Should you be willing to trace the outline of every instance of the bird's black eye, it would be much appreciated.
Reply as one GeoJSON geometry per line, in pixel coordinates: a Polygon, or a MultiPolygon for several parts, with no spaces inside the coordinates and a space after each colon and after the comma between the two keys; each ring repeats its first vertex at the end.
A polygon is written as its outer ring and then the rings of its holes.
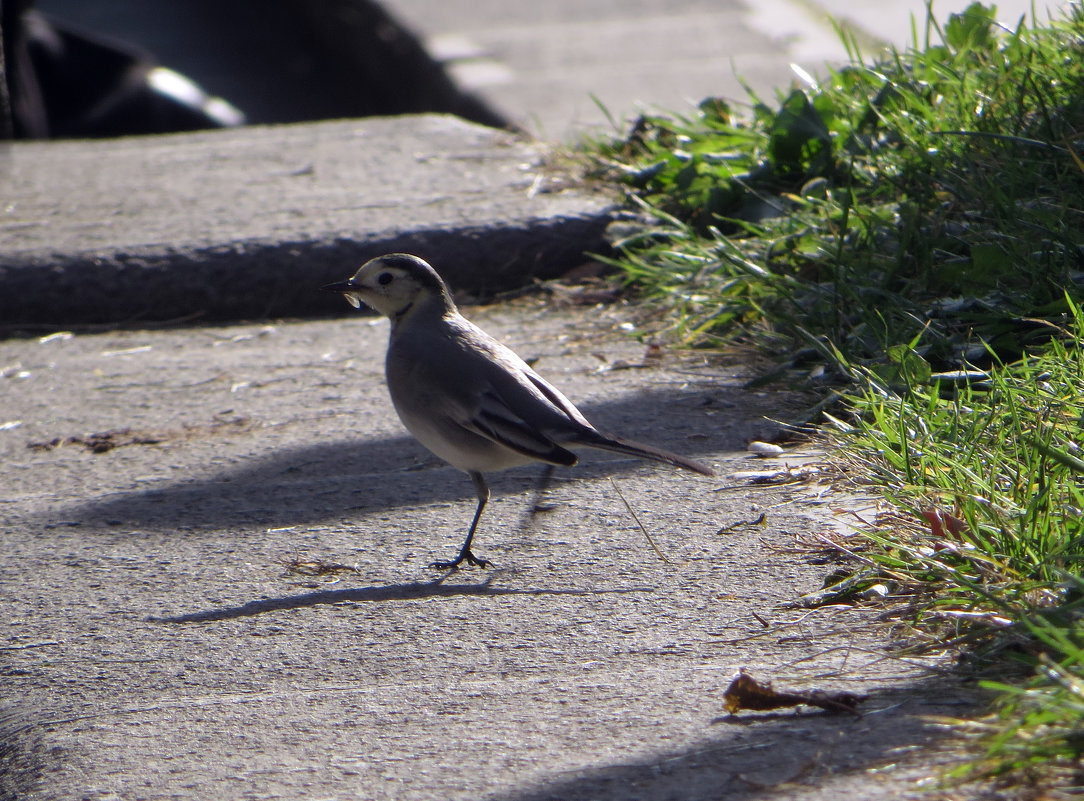
{"type": "Polygon", "coordinates": [[[393,279],[393,275],[389,272],[384,272],[379,275],[377,280],[380,285],[386,285],[390,283],[393,279]]]}

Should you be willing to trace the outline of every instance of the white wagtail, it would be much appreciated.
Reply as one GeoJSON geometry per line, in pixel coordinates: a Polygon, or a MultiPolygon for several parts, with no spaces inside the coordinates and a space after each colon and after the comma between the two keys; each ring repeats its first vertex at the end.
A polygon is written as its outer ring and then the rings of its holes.
{"type": "Polygon", "coordinates": [[[325,290],[342,293],[356,309],[363,303],[392,320],[386,361],[386,378],[393,404],[405,427],[432,453],[470,475],[479,499],[470,528],[459,554],[453,561],[432,563],[435,569],[454,569],[464,562],[482,568],[491,563],[472,554],[471,541],[490,494],[483,473],[538,461],[555,465],[575,465],[579,457],[564,446],[585,446],[657,461],[711,476],[714,470],[698,462],[654,447],[600,433],[568,399],[504,345],[461,316],[443,280],[429,264],[416,256],[396,253],[367,261],[351,279],[323,286],[325,290]]]}

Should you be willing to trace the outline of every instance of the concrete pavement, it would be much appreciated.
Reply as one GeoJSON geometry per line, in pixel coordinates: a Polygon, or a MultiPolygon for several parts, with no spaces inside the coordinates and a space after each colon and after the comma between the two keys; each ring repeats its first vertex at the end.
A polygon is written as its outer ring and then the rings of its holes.
{"type": "MultiPolygon", "coordinates": [[[[597,130],[611,131],[608,117],[630,121],[642,109],[680,112],[707,97],[718,96],[740,102],[746,101],[745,83],[769,101],[777,90],[800,80],[790,66],[793,62],[812,74],[823,74],[823,64],[844,64],[847,53],[833,26],[833,19],[849,27],[870,57],[879,54],[887,44],[903,49],[911,43],[912,15],[923,32],[926,4],[920,0],[879,0],[865,3],[846,0],[686,0],[631,3],[614,0],[555,0],[545,3],[510,3],[497,0],[387,0],[386,6],[423,38],[437,57],[444,59],[453,76],[500,112],[538,136],[551,140],[570,140],[597,130]]],[[[998,17],[1012,27],[1025,15],[1030,19],[1032,0],[999,0],[998,17]]],[[[933,15],[940,22],[970,5],[971,0],[936,0],[933,15]]],[[[1061,7],[1055,0],[1033,4],[1042,20],[1046,10],[1061,7]]]]}
{"type": "Polygon", "coordinates": [[[343,320],[63,335],[0,342],[0,459],[4,465],[0,574],[0,797],[31,801],[302,799],[648,801],[898,799],[912,797],[958,746],[928,717],[966,714],[974,701],[956,681],[938,676],[946,659],[894,655],[880,607],[795,608],[794,598],[819,588],[833,561],[816,536],[835,536],[829,510],[841,501],[824,486],[756,487],[735,473],[784,471],[801,458],[755,459],[743,452],[748,439],[766,437],[800,400],[784,392],[743,390],[744,369],[671,352],[658,359],[627,334],[639,324],[634,308],[558,307],[538,299],[469,314],[528,358],[600,426],[680,451],[717,466],[717,480],[597,452],[566,471],[539,498],[534,467],[491,476],[494,494],[474,545],[496,568],[464,570],[438,582],[427,564],[455,553],[474,506],[469,480],[426,454],[395,420],[381,377],[387,323],[355,314],[343,320]],[[783,689],[865,693],[861,716],[785,711],[723,720],[722,695],[736,669],[783,689]],[[654,554],[638,519],[669,561],[654,554]]]}

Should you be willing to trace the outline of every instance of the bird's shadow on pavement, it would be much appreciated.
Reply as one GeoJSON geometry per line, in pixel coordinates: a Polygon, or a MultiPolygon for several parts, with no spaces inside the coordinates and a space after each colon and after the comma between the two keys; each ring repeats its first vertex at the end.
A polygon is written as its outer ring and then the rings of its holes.
{"type": "Polygon", "coordinates": [[[651,593],[651,588],[639,587],[582,590],[578,589],[517,589],[494,587],[492,583],[496,575],[491,573],[482,582],[470,584],[446,584],[449,574],[429,582],[413,582],[390,585],[321,590],[295,595],[255,600],[240,605],[206,610],[168,617],[147,617],[148,622],[180,624],[203,623],[247,617],[278,611],[352,602],[381,602],[412,601],[439,597],[525,595],[594,595],[602,593],[651,593]]]}
{"type": "MultiPolygon", "coordinates": [[[[117,491],[51,512],[51,517],[82,525],[106,525],[114,531],[178,530],[193,536],[226,528],[256,530],[327,522],[346,523],[362,514],[393,508],[472,499],[475,493],[465,475],[431,456],[409,436],[336,440],[277,450],[202,478],[176,480],[148,489],[117,491]]],[[[743,448],[751,429],[762,423],[763,408],[738,408],[727,393],[742,393],[741,389],[688,386],[654,389],[614,402],[582,407],[601,428],[692,456],[743,448]],[[726,409],[726,414],[705,415],[705,410],[726,409]]],[[[646,462],[583,448],[581,465],[557,476],[595,476],[641,469],[646,462]]],[[[494,495],[521,490],[535,480],[539,467],[528,466],[489,477],[494,495]]],[[[651,469],[674,470],[667,465],[652,465],[651,469]]]]}

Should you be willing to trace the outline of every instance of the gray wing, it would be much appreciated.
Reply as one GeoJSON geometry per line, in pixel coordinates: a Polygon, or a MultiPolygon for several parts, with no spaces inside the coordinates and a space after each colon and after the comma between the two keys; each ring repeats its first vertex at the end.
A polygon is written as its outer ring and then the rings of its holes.
{"type": "Polygon", "coordinates": [[[538,375],[512,351],[461,317],[452,328],[453,336],[398,338],[389,350],[387,369],[389,389],[405,423],[409,418],[436,417],[530,458],[561,465],[574,465],[579,457],[560,445],[581,431],[593,431],[589,423],[562,394],[538,375]]]}

